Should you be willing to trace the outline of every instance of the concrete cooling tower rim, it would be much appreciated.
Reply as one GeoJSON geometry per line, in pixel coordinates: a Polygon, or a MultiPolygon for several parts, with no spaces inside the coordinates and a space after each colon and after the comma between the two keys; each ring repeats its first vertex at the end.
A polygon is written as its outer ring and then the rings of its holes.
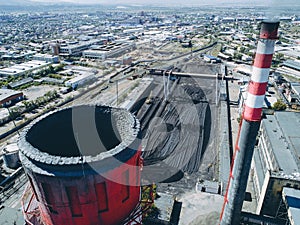
{"type": "MultiPolygon", "coordinates": [[[[125,109],[117,108],[113,108],[108,106],[96,105],[79,105],[53,111],[42,116],[32,122],[26,127],[24,129],[20,135],[18,144],[20,149],[20,155],[22,163],[33,168],[37,168],[32,164],[41,164],[47,167],[58,166],[73,166],[91,163],[95,163],[119,156],[125,161],[137,152],[139,145],[139,136],[140,124],[136,117],[125,109]],[[28,134],[37,126],[50,118],[63,113],[64,112],[82,108],[99,110],[103,113],[109,113],[112,117],[116,119],[116,126],[121,140],[119,144],[112,148],[105,151],[103,151],[96,155],[92,155],[70,156],[71,157],[50,154],[35,147],[28,141],[28,134]]],[[[97,116],[96,111],[95,113],[95,119],[97,116]]]]}

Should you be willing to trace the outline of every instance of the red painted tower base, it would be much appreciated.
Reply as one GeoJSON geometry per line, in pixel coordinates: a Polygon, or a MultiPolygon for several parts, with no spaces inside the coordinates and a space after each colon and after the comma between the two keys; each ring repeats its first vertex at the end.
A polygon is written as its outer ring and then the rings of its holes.
{"type": "Polygon", "coordinates": [[[138,206],[140,199],[140,193],[141,147],[140,128],[139,123],[135,117],[125,110],[101,106],[76,106],[54,112],[40,118],[28,126],[22,134],[19,143],[21,160],[29,181],[30,186],[25,193],[23,199],[23,210],[28,224],[61,225],[93,225],[97,224],[106,225],[118,225],[132,214],[138,206]]]}

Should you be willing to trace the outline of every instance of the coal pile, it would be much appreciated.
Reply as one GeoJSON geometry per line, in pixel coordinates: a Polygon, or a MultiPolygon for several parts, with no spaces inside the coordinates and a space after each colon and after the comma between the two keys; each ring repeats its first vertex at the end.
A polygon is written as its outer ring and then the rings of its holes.
{"type": "Polygon", "coordinates": [[[154,181],[165,182],[175,181],[182,178],[182,173],[193,173],[198,172],[203,154],[207,143],[204,139],[209,139],[210,129],[210,106],[205,94],[201,87],[197,86],[193,79],[189,78],[181,78],[178,84],[174,89],[167,103],[160,105],[165,108],[153,118],[147,130],[143,140],[144,150],[144,168],[147,180],[153,179],[154,181]]]}

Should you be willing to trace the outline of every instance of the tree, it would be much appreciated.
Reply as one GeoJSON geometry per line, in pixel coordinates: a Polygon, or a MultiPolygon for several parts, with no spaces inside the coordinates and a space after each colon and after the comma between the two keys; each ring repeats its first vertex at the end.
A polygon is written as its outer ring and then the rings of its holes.
{"type": "Polygon", "coordinates": [[[240,51],[241,53],[245,53],[246,49],[243,45],[241,48],[240,46],[240,51]]]}
{"type": "Polygon", "coordinates": [[[56,68],[55,66],[55,70],[54,68],[55,72],[63,71],[62,70],[64,69],[64,65],[63,64],[59,64],[56,68]]]}
{"type": "Polygon", "coordinates": [[[276,60],[281,61],[279,60],[284,60],[284,54],[280,53],[277,53],[275,56],[276,60]]]}
{"type": "Polygon", "coordinates": [[[235,52],[233,57],[236,59],[241,60],[242,58],[242,54],[235,52]]]}
{"type": "Polygon", "coordinates": [[[34,101],[25,101],[21,102],[23,103],[25,107],[25,111],[27,111],[27,112],[32,110],[36,108],[37,106],[34,101]]]}
{"type": "Polygon", "coordinates": [[[21,115],[21,111],[20,113],[21,109],[19,107],[16,107],[12,108],[6,108],[8,109],[11,120],[13,120],[21,115]]]}
{"type": "Polygon", "coordinates": [[[9,83],[14,81],[15,79],[15,77],[11,75],[10,74],[7,78],[7,82],[9,83]]]}
{"type": "Polygon", "coordinates": [[[287,107],[285,103],[280,100],[276,100],[278,101],[274,103],[273,108],[274,110],[279,111],[285,110],[287,107]]]}
{"type": "Polygon", "coordinates": [[[48,72],[50,73],[54,73],[55,71],[52,65],[51,64],[48,68],[48,72]]]}

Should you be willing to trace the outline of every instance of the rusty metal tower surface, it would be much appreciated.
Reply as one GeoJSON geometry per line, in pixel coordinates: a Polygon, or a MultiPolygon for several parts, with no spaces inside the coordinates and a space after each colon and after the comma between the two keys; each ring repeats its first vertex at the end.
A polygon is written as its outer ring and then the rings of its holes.
{"type": "Polygon", "coordinates": [[[254,61],[252,74],[248,89],[247,98],[244,107],[243,118],[241,122],[234,154],[226,193],[224,199],[223,211],[221,212],[220,225],[236,225],[240,224],[240,218],[251,164],[256,138],[260,125],[263,104],[273,55],[275,43],[277,37],[279,22],[275,21],[263,21],[261,24],[261,29],[256,53],[254,61]]]}
{"type": "Polygon", "coordinates": [[[97,105],[82,105],[63,109],[45,115],[30,124],[22,133],[18,144],[20,148],[20,158],[29,182],[32,195],[23,195],[30,200],[23,204],[23,211],[28,224],[59,225],[63,224],[90,225],[94,224],[115,225],[126,219],[136,208],[140,200],[140,175],[142,163],[141,156],[141,148],[140,125],[137,119],[125,109],[114,108],[97,105]]]}

